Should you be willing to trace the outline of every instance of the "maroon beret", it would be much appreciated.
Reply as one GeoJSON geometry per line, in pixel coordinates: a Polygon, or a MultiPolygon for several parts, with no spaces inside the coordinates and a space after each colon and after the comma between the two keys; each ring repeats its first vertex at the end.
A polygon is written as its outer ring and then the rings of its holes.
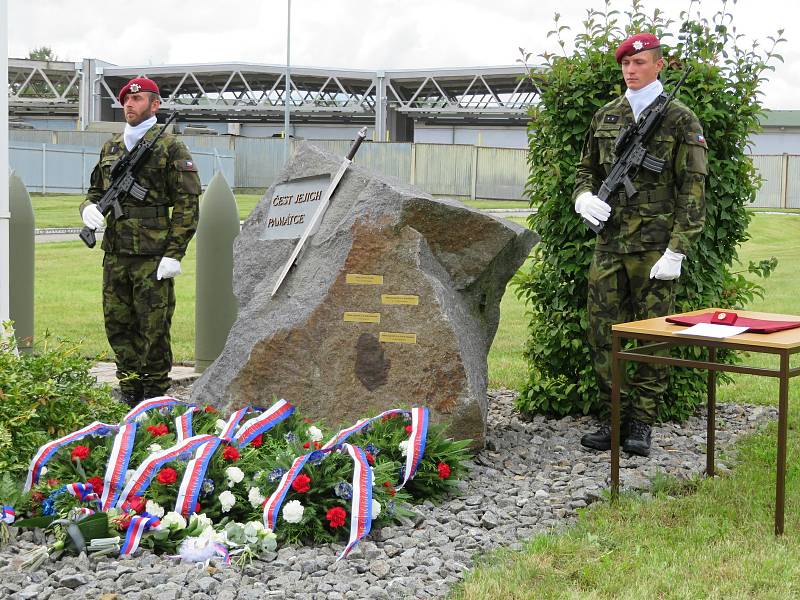
{"type": "Polygon", "coordinates": [[[124,104],[125,98],[128,93],[151,92],[159,95],[159,88],[153,80],[145,77],[139,77],[129,80],[121,89],[118,96],[120,104],[124,104]]]}
{"type": "Polygon", "coordinates": [[[621,64],[623,57],[633,55],[648,50],[660,47],[660,40],[654,35],[650,33],[639,33],[627,38],[617,49],[615,53],[615,57],[618,64],[621,64]]]}

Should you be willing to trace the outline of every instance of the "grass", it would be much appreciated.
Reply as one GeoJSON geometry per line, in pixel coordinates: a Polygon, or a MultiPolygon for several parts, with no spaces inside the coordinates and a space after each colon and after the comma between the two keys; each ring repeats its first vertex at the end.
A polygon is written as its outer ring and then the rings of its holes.
{"type": "MultiPolygon", "coordinates": [[[[558,534],[541,535],[527,542],[522,552],[501,551],[487,554],[452,595],[455,600],[561,598],[612,599],[756,598],[779,599],[800,597],[800,459],[800,439],[796,424],[800,418],[800,390],[795,379],[790,389],[790,407],[786,491],[787,505],[784,537],[773,536],[776,443],[776,426],[773,422],[764,432],[749,437],[738,445],[732,475],[694,482],[691,493],[669,495],[658,492],[653,500],[645,500],[637,496],[623,496],[619,505],[597,504],[580,513],[577,524],[558,534]]],[[[795,273],[800,257],[800,219],[793,216],[755,214],[751,226],[752,239],[740,251],[741,262],[775,256],[779,258],[778,270],[764,282],[767,294],[747,308],[797,315],[800,290],[795,273]]],[[[736,375],[732,383],[719,386],[718,401],[773,405],[777,403],[777,381],[761,377],[736,375]]],[[[750,364],[775,366],[775,360],[758,355],[747,359],[750,364]]]]}

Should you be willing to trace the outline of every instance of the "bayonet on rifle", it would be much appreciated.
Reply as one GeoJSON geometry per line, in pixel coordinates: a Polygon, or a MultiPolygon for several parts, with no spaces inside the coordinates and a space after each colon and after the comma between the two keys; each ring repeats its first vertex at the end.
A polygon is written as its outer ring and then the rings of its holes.
{"type": "MultiPolygon", "coordinates": [[[[131,151],[117,160],[111,168],[111,184],[97,203],[98,210],[106,217],[113,210],[115,219],[119,219],[124,215],[120,202],[127,194],[140,202],[145,199],[149,190],[137,183],[135,178],[140,167],[147,158],[159,137],[166,131],[167,127],[177,116],[177,112],[173,112],[167,119],[160,130],[151,140],[145,142],[143,137],[131,151]]],[[[79,235],[80,239],[90,248],[94,247],[96,243],[95,230],[84,225],[79,235]]]]}
{"type": "MultiPolygon", "coordinates": [[[[616,142],[615,151],[617,158],[597,193],[598,197],[605,202],[622,186],[627,197],[632,197],[639,193],[631,181],[642,167],[654,173],[660,173],[667,162],[648,153],[646,146],[652,136],[662,123],[669,105],[691,70],[688,66],[682,76],[669,95],[659,97],[654,106],[647,108],[637,123],[622,130],[616,142]]],[[[600,222],[596,225],[584,218],[584,222],[594,233],[599,233],[604,227],[604,223],[600,222]]]]}
{"type": "Polygon", "coordinates": [[[348,168],[365,137],[368,129],[364,126],[358,133],[347,155],[341,164],[338,170],[332,179],[315,212],[311,220],[298,241],[292,253],[283,268],[271,293],[271,297],[274,297],[283,282],[289,273],[291,269],[296,263],[307,239],[321,220],[328,206],[332,196],[345,172],[348,168]]]}

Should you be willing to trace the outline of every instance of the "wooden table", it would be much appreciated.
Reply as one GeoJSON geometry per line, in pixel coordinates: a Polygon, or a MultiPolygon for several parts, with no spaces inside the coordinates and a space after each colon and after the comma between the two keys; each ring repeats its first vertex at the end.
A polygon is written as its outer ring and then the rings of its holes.
{"type": "MultiPolygon", "coordinates": [[[[687,327],[666,322],[666,316],[612,325],[612,387],[611,410],[612,442],[611,449],[611,473],[612,499],[617,499],[619,492],[620,390],[622,361],[632,361],[704,369],[708,370],[707,456],[706,473],[710,476],[714,475],[716,371],[751,374],[779,378],[779,387],[775,522],[775,535],[781,535],[784,528],[786,449],[789,385],[790,378],[800,375],[800,368],[790,368],[790,355],[800,352],[800,327],[768,334],[743,333],[730,338],[716,339],[675,334],[687,327]],[[779,369],[762,368],[718,363],[716,358],[718,349],[779,355],[779,369]],[[653,352],[679,346],[697,346],[709,349],[709,360],[694,360],[655,355],[653,352]],[[646,343],[630,350],[621,350],[622,339],[635,339],[646,343]]],[[[800,320],[798,316],[736,310],[738,316],[770,320],[800,320]]],[[[692,315],[726,309],[709,308],[682,314],[692,315]]]]}

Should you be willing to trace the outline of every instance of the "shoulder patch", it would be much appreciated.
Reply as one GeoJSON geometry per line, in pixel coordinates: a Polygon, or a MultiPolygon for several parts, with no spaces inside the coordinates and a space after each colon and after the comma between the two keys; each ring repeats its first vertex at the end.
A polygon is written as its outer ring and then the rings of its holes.
{"type": "Polygon", "coordinates": [[[180,159],[175,161],[175,166],[177,170],[182,171],[188,171],[197,172],[197,167],[194,161],[189,159],[180,159]]]}
{"type": "Polygon", "coordinates": [[[707,148],[706,138],[704,137],[703,132],[693,131],[689,131],[685,133],[685,143],[689,144],[701,146],[707,148]]]}
{"type": "Polygon", "coordinates": [[[620,117],[619,115],[613,114],[606,114],[603,121],[605,123],[616,123],[619,121],[620,117]]]}

